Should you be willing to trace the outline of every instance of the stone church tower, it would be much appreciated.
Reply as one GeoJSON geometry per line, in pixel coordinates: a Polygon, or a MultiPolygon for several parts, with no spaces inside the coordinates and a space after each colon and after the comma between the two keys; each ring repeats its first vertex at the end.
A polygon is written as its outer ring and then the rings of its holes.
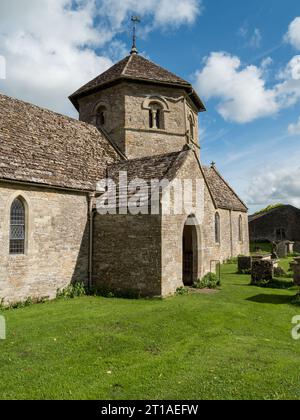
{"type": "Polygon", "coordinates": [[[199,150],[198,137],[198,113],[205,110],[204,105],[190,84],[177,76],[151,62],[134,52],[104,73],[81,88],[69,98],[79,112],[80,120],[97,126],[125,156],[129,159],[180,151],[187,143],[199,150]]]}
{"type": "MultiPolygon", "coordinates": [[[[199,113],[205,111],[205,107],[190,83],[144,58],[133,48],[130,55],[71,95],[70,100],[79,112],[80,120],[97,127],[99,131],[119,152],[124,160],[108,167],[106,176],[118,186],[119,173],[127,173],[128,184],[140,178],[150,186],[153,180],[185,183],[185,179],[203,184],[203,191],[189,200],[194,209],[198,200],[202,207],[179,214],[164,214],[160,195],[157,201],[158,214],[140,212],[134,215],[128,211],[127,190],[124,198],[124,186],[117,192],[118,206],[116,214],[104,214],[95,211],[93,246],[93,284],[98,287],[116,291],[134,291],[141,295],[170,295],[184,285],[190,285],[209,271],[215,270],[216,261],[223,261],[229,257],[247,253],[249,249],[246,207],[217,171],[215,167],[205,168],[201,166],[198,121],[199,113]]],[[[148,208],[153,196],[151,189],[146,201],[148,208]]]]}

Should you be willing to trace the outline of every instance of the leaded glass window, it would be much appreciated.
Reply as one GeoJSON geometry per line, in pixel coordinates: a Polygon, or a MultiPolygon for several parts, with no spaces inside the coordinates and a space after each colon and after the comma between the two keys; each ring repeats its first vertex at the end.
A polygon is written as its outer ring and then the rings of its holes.
{"type": "Polygon", "coordinates": [[[11,208],[10,217],[10,254],[19,255],[25,253],[25,210],[23,202],[18,198],[13,201],[11,208]]]}

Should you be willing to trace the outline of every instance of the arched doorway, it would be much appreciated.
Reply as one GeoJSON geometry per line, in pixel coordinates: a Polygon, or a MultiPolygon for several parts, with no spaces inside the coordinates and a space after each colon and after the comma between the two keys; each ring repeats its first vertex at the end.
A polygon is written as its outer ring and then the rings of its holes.
{"type": "Polygon", "coordinates": [[[191,286],[197,281],[198,273],[198,238],[196,225],[194,217],[189,217],[184,227],[183,236],[183,282],[185,286],[191,286]]]}

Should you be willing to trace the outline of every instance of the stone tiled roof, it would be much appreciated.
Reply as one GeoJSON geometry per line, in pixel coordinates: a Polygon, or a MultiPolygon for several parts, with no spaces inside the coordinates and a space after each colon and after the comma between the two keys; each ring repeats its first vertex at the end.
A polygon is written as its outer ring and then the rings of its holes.
{"type": "Polygon", "coordinates": [[[105,176],[107,164],[111,164],[120,159],[116,151],[106,138],[93,126],[78,121],[0,94],[0,179],[43,184],[55,187],[88,190],[94,190],[97,181],[105,176]]]}
{"type": "MultiPolygon", "coordinates": [[[[120,172],[127,172],[128,183],[138,178],[146,181],[149,187],[151,180],[156,179],[160,180],[165,179],[172,181],[176,176],[178,171],[184,163],[191,151],[189,148],[185,148],[181,151],[163,155],[142,158],[125,161],[112,165],[108,167],[108,177],[114,181],[118,186],[120,172]]],[[[222,177],[215,168],[202,167],[205,180],[215,204],[217,208],[228,209],[243,212],[247,212],[247,207],[236,194],[226,181],[222,177]]],[[[127,190],[123,191],[118,191],[118,199],[126,199],[127,190]]],[[[141,200],[146,202],[151,198],[148,194],[141,200]]],[[[127,197],[130,198],[130,193],[127,197]]]]}
{"type": "MultiPolygon", "coordinates": [[[[158,180],[160,181],[164,179],[171,181],[176,177],[177,172],[183,164],[188,155],[189,150],[181,150],[183,151],[173,153],[136,159],[125,161],[109,166],[107,172],[108,178],[113,180],[118,186],[119,182],[119,172],[127,172],[127,183],[137,179],[141,179],[147,182],[149,188],[151,180],[158,180]]],[[[124,191],[118,189],[118,200],[129,198],[136,193],[133,190],[132,194],[125,189],[124,191]]],[[[147,202],[150,198],[150,188],[148,192],[141,200],[147,202]]]]}
{"type": "Polygon", "coordinates": [[[85,95],[106,85],[119,80],[129,79],[134,80],[139,80],[156,83],[178,85],[188,90],[200,110],[205,110],[203,103],[194,91],[190,83],[139,55],[134,54],[125,58],[97,77],[82,87],[70,96],[70,99],[74,105],[74,106],[78,108],[78,98],[85,95]]]}
{"type": "Polygon", "coordinates": [[[203,167],[204,174],[211,193],[214,199],[216,206],[221,209],[226,209],[243,212],[247,212],[248,211],[247,207],[234,191],[229,185],[223,178],[215,168],[211,167],[203,167]]]}
{"type": "Polygon", "coordinates": [[[112,165],[108,167],[108,177],[114,180],[118,180],[119,172],[123,171],[127,171],[128,182],[129,182],[137,178],[141,178],[147,182],[156,179],[161,180],[165,178],[171,181],[175,172],[180,168],[188,153],[187,149],[182,151],[156,156],[152,156],[125,161],[112,165]]]}

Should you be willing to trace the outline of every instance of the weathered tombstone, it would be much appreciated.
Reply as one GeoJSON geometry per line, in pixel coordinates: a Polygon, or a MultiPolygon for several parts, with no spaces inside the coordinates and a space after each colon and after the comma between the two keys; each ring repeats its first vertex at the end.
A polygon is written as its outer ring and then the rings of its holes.
{"type": "Polygon", "coordinates": [[[273,261],[271,260],[254,260],[252,263],[252,269],[251,278],[252,284],[256,284],[262,281],[266,281],[267,282],[272,281],[272,280],[274,276],[274,268],[273,261]]]}
{"type": "Polygon", "coordinates": [[[288,249],[286,243],[286,241],[281,241],[283,242],[278,243],[277,247],[278,253],[279,258],[286,258],[288,254],[288,249]]]}
{"type": "Polygon", "coordinates": [[[250,274],[251,272],[252,262],[252,258],[247,256],[239,256],[238,259],[238,273],[241,274],[250,274]]]}
{"type": "Polygon", "coordinates": [[[293,268],[294,278],[293,276],[295,285],[300,286],[300,257],[298,257],[294,259],[293,268]]]}

